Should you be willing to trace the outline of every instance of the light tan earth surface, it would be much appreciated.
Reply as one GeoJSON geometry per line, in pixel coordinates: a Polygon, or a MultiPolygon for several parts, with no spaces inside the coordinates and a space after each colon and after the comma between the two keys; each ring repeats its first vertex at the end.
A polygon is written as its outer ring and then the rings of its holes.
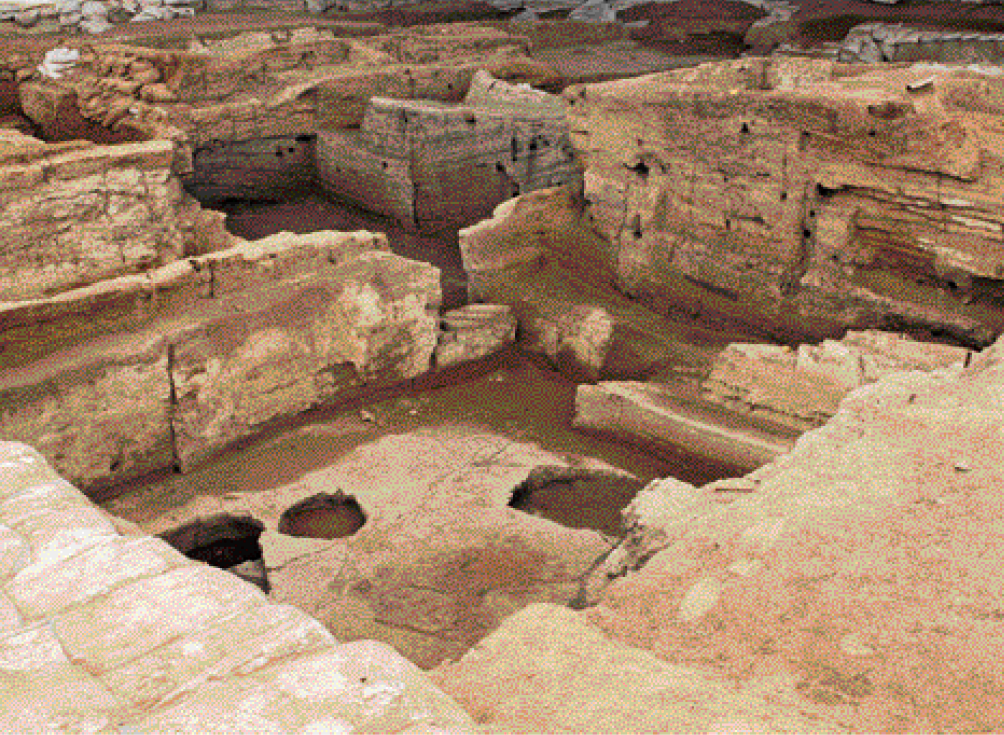
{"type": "MultiPolygon", "coordinates": [[[[314,23],[246,12],[204,25],[186,19],[155,43],[141,22],[94,37],[46,35],[63,10],[41,9],[0,40],[0,626],[0,728],[11,731],[542,732],[986,732],[1004,728],[1001,510],[1004,368],[1001,363],[1004,97],[999,69],[937,63],[838,63],[841,52],[753,57],[592,84],[574,82],[676,65],[671,56],[734,45],[757,14],[730,5],[720,27],[688,1],[633,10],[653,29],[557,20],[392,26],[419,11],[314,23]],[[330,213],[342,222],[393,223],[386,233],[321,226],[330,213]],[[311,212],[319,222],[280,233],[275,224],[311,212]],[[240,213],[247,240],[213,206],[240,213]],[[669,38],[674,12],[691,23],[669,38]],[[334,204],[302,208],[308,192],[334,204]],[[436,257],[415,259],[435,239],[436,257]]],[[[811,4],[769,44],[797,41],[828,8],[811,4]]],[[[872,61],[916,40],[939,46],[988,40],[905,35],[872,61]]],[[[867,58],[885,30],[873,26],[853,52],[867,58]]],[[[969,15],[991,33],[982,4],[969,15]]]]}

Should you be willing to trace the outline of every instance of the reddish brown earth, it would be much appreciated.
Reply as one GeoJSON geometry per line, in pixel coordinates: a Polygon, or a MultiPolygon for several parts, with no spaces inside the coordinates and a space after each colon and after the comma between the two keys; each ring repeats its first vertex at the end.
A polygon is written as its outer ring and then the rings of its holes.
{"type": "Polygon", "coordinates": [[[110,30],[94,37],[103,41],[123,39],[144,39],[152,45],[156,45],[158,39],[181,37],[194,33],[207,34],[240,31],[248,31],[310,25],[338,29],[340,36],[363,36],[375,34],[383,30],[379,24],[355,22],[300,12],[235,11],[222,13],[199,13],[191,18],[177,18],[165,21],[150,21],[117,25],[110,30]]]}
{"type": "Polygon", "coordinates": [[[350,20],[360,22],[377,22],[392,26],[406,26],[471,21],[499,20],[508,17],[510,13],[499,10],[480,0],[434,0],[413,5],[392,6],[368,12],[355,12],[351,13],[330,11],[324,15],[329,18],[350,20]]]}
{"type": "Polygon", "coordinates": [[[952,30],[967,30],[995,32],[1004,30],[1004,12],[999,5],[979,4],[960,2],[914,2],[893,6],[859,0],[806,0],[799,2],[800,8],[794,19],[799,22],[798,39],[808,43],[818,43],[822,41],[842,39],[850,28],[858,24],[872,22],[903,23],[920,28],[952,30]]]}
{"type": "Polygon", "coordinates": [[[753,474],[763,482],[759,491],[703,523],[692,523],[680,539],[642,568],[610,587],[601,605],[587,614],[610,635],[673,662],[712,667],[742,682],[794,674],[798,692],[857,732],[998,732],[1004,719],[1004,568],[1001,564],[1004,503],[999,422],[1001,351],[996,346],[979,357],[960,379],[952,381],[905,374],[845,399],[838,417],[803,445],[778,463],[753,474]],[[676,614],[688,589],[708,578],[726,579],[719,603],[701,620],[683,620],[676,614]],[[757,571],[728,573],[731,561],[759,555],[757,571]],[[742,516],[755,508],[763,520],[752,528],[742,516]]]}
{"type": "Polygon", "coordinates": [[[744,37],[749,27],[757,20],[766,15],[763,11],[745,3],[727,0],[709,3],[702,0],[680,0],[674,3],[654,3],[632,7],[618,14],[618,18],[625,22],[648,20],[648,27],[631,30],[631,36],[646,45],[669,54],[707,54],[736,55],[742,51],[744,37]]]}

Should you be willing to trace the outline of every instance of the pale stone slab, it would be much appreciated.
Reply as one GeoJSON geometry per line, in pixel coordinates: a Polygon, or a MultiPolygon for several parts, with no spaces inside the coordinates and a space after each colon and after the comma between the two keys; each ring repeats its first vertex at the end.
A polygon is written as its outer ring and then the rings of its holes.
{"type": "Polygon", "coordinates": [[[344,645],[314,656],[291,661],[269,671],[204,686],[198,693],[143,719],[138,726],[154,731],[217,733],[244,731],[267,733],[297,732],[306,727],[314,728],[313,732],[399,732],[418,725],[434,726],[454,732],[469,732],[471,723],[465,715],[459,714],[452,700],[434,689],[416,667],[400,658],[390,647],[372,641],[344,645]]]}
{"type": "Polygon", "coordinates": [[[262,602],[265,598],[258,589],[221,570],[193,565],[170,571],[157,577],[146,579],[115,589],[108,595],[55,617],[54,623],[57,634],[73,657],[93,670],[108,670],[146,653],[171,640],[211,624],[218,618],[262,602]]]}
{"type": "Polygon", "coordinates": [[[101,677],[102,683],[111,691],[146,706],[150,706],[190,693],[196,693],[207,684],[245,676],[288,658],[309,654],[333,645],[336,641],[321,624],[288,605],[264,605],[237,610],[217,618],[210,626],[191,632],[117,668],[101,677]]]}
{"type": "Polygon", "coordinates": [[[31,487],[29,491],[3,504],[0,508],[0,512],[7,524],[23,536],[31,545],[33,558],[37,560],[66,558],[93,544],[118,535],[117,531],[107,515],[92,505],[69,484],[60,479],[56,482],[31,487]]]}
{"type": "Polygon", "coordinates": [[[31,559],[31,549],[24,537],[6,525],[0,525],[0,582],[4,582],[9,579],[30,563],[31,559]]]}
{"type": "Polygon", "coordinates": [[[95,597],[109,593],[113,588],[132,580],[162,573],[173,567],[187,563],[181,554],[162,541],[148,537],[128,540],[118,536],[107,536],[70,558],[44,558],[22,570],[9,584],[7,589],[23,613],[30,618],[47,614],[51,615],[95,597]]]}

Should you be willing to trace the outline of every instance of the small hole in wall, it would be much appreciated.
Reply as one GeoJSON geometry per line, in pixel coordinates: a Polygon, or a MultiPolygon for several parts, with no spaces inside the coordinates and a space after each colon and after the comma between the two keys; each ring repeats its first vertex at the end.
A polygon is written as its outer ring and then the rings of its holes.
{"type": "Polygon", "coordinates": [[[631,223],[631,228],[635,238],[640,239],[643,234],[641,223],[641,217],[639,213],[635,213],[632,218],[631,223]]]}
{"type": "Polygon", "coordinates": [[[749,134],[750,130],[749,125],[745,122],[743,122],[741,126],[740,133],[743,134],[749,134]]]}
{"type": "Polygon", "coordinates": [[[278,528],[279,532],[293,536],[329,539],[343,538],[353,535],[366,523],[365,513],[354,497],[338,491],[333,494],[318,494],[296,504],[288,509],[282,514],[278,528]]]}
{"type": "Polygon", "coordinates": [[[781,202],[787,201],[788,197],[788,193],[783,191],[782,190],[779,197],[781,202]]]}

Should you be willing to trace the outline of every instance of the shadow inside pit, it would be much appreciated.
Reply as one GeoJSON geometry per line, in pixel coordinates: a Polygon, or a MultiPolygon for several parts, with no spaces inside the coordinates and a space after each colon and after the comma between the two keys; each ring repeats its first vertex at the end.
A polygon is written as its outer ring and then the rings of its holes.
{"type": "Polygon", "coordinates": [[[261,523],[249,517],[239,517],[226,514],[220,514],[209,518],[200,519],[169,532],[159,535],[162,539],[191,559],[224,569],[257,586],[265,592],[269,592],[270,586],[262,557],[262,549],[258,539],[265,528],[261,523]]]}
{"type": "Polygon", "coordinates": [[[327,539],[345,538],[354,534],[366,523],[366,516],[356,499],[339,491],[333,494],[319,494],[298,503],[291,507],[282,514],[278,528],[280,533],[293,536],[327,539]]]}
{"type": "Polygon", "coordinates": [[[508,507],[544,518],[571,528],[592,529],[609,536],[620,537],[625,533],[620,512],[647,483],[632,476],[611,472],[550,466],[534,468],[525,481],[515,488],[508,507]]]}

